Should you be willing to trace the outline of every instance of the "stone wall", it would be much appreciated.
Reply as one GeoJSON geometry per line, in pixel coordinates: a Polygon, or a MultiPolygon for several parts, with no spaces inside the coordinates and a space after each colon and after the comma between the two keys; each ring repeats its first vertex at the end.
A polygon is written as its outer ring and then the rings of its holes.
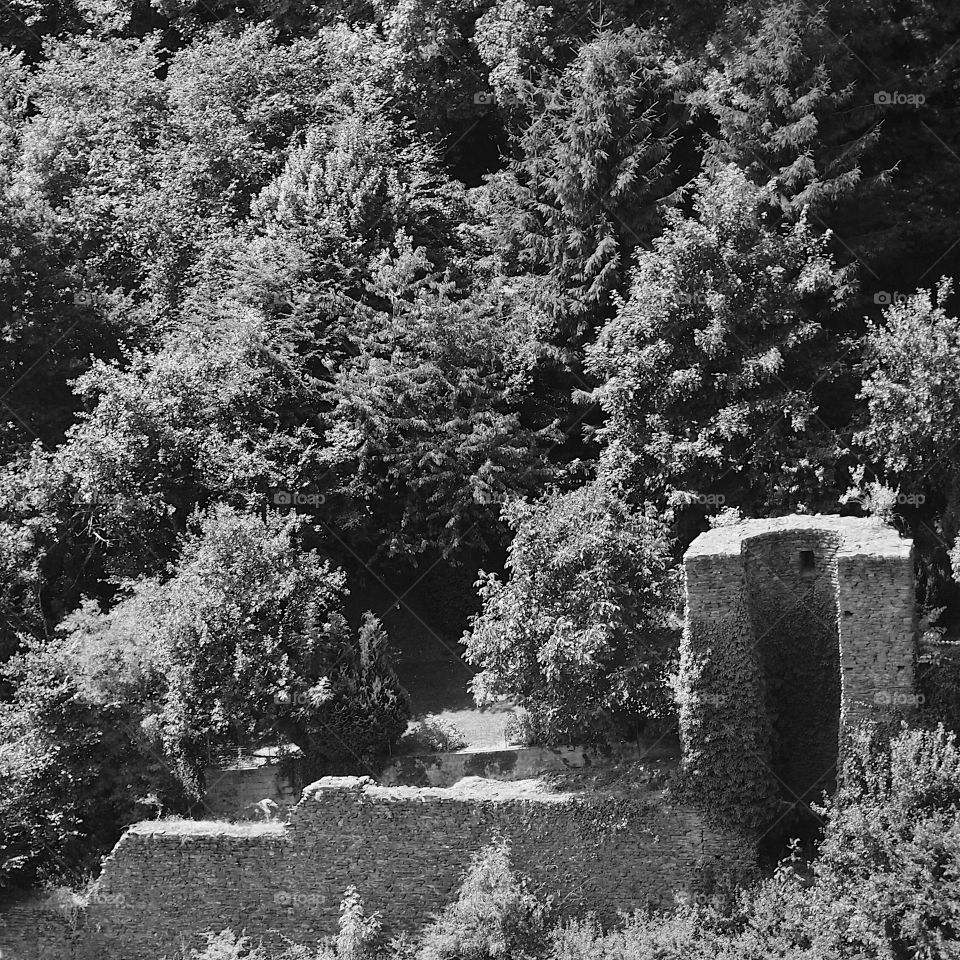
{"type": "Polygon", "coordinates": [[[499,835],[510,841],[515,867],[545,892],[559,895],[566,911],[599,910],[606,919],[647,903],[672,903],[675,895],[695,891],[710,867],[750,871],[756,855],[743,838],[709,829],[693,809],[672,804],[656,790],[617,803],[607,794],[547,793],[535,780],[508,784],[468,779],[451,790],[377,786],[366,778],[326,778],[308,788],[286,824],[244,825],[150,822],[129,829],[106,862],[84,925],[107,959],[154,960],[204,931],[231,927],[274,944],[283,935],[306,943],[333,931],[345,887],[356,885],[369,909],[381,911],[389,931],[417,928],[450,900],[472,855],[499,835]]]}
{"type": "Polygon", "coordinates": [[[273,800],[279,807],[293,806],[298,802],[300,794],[295,775],[291,771],[295,761],[286,765],[278,763],[265,763],[261,765],[230,768],[209,767],[205,772],[205,789],[202,806],[205,815],[220,818],[248,818],[256,815],[256,804],[265,799],[273,800]]]}
{"type": "Polygon", "coordinates": [[[67,918],[48,903],[40,899],[7,904],[0,908],[0,960],[86,960],[83,933],[74,929],[67,918]]]}
{"type": "Polygon", "coordinates": [[[844,554],[839,555],[839,593],[842,684],[841,722],[849,723],[881,713],[892,707],[908,710],[915,702],[914,660],[917,625],[912,550],[905,554],[866,555],[844,554]]]}
{"type": "Polygon", "coordinates": [[[396,758],[381,771],[376,780],[385,785],[404,785],[450,787],[465,777],[480,777],[493,780],[508,781],[532,778],[546,773],[608,766],[613,762],[628,762],[679,757],[679,745],[673,737],[663,737],[657,740],[641,741],[636,744],[622,744],[603,750],[587,746],[517,747],[500,750],[447,752],[396,758]]]}
{"type": "Polygon", "coordinates": [[[680,680],[693,698],[716,698],[717,708],[706,712],[693,702],[681,707],[681,738],[686,758],[698,757],[725,707],[733,714],[757,717],[754,744],[743,730],[737,732],[744,755],[754,763],[769,766],[785,798],[808,797],[828,785],[840,734],[847,725],[912,704],[916,627],[912,544],[880,520],[831,516],[793,516],[767,520],[752,520],[708,531],[694,541],[684,558],[687,605],[680,663],[689,665],[690,675],[680,680]],[[748,649],[735,652],[744,663],[726,663],[730,651],[717,638],[740,636],[746,631],[748,649]]]}
{"type": "MultiPolygon", "coordinates": [[[[515,747],[497,750],[458,751],[396,757],[386,762],[373,779],[385,785],[451,787],[466,776],[503,781],[527,779],[546,773],[606,766],[613,762],[627,762],[679,757],[679,745],[675,737],[662,737],[656,740],[619,744],[603,749],[579,745],[548,747],[515,747]]],[[[296,805],[305,782],[297,780],[298,764],[289,760],[287,764],[269,763],[227,769],[212,767],[206,771],[206,789],[201,810],[204,816],[228,819],[249,819],[257,817],[257,804],[268,798],[283,808],[296,805]]]]}

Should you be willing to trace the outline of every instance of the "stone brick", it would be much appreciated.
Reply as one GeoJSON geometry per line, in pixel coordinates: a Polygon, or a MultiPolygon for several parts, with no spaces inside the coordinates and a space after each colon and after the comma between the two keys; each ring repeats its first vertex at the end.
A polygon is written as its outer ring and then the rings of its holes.
{"type": "Polygon", "coordinates": [[[612,921],[617,911],[673,902],[674,896],[696,891],[704,864],[751,870],[756,855],[744,838],[708,828],[694,810],[671,802],[656,790],[629,803],[628,824],[623,830],[601,826],[611,799],[603,794],[545,793],[535,782],[506,785],[485,781],[464,781],[454,789],[379,786],[363,779],[337,778],[310,785],[284,825],[193,824],[184,836],[181,825],[155,821],[131,827],[106,861],[84,924],[103,952],[133,960],[154,960],[184,937],[195,943],[203,931],[242,926],[248,934],[278,944],[282,936],[308,943],[333,932],[345,887],[356,885],[368,909],[381,911],[387,930],[416,929],[447,903],[474,854],[499,836],[509,840],[515,867],[546,894],[557,894],[568,912],[596,910],[612,921]]]}
{"type": "MultiPolygon", "coordinates": [[[[689,652],[688,662],[722,662],[724,652],[708,648],[718,634],[717,626],[747,617],[737,628],[751,631],[757,680],[740,691],[709,691],[718,696],[758,697],[775,733],[768,762],[774,767],[787,799],[814,795],[829,785],[826,772],[835,764],[844,729],[862,719],[884,715],[892,708],[912,705],[916,626],[912,543],[879,519],[813,515],[748,521],[707,531],[696,539],[685,554],[686,623],[681,654],[689,652]]],[[[684,744],[698,738],[697,729],[681,730],[684,744]]]]}

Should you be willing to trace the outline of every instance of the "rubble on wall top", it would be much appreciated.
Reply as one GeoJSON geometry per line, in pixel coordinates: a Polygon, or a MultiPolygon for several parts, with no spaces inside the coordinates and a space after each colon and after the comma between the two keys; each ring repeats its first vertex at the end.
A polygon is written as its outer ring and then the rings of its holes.
{"type": "Polygon", "coordinates": [[[740,554],[743,542],[760,536],[806,532],[826,532],[840,535],[839,556],[908,557],[912,546],[912,541],[902,537],[896,529],[878,518],[847,517],[838,515],[796,514],[777,518],[744,520],[738,523],[714,528],[699,535],[687,550],[684,558],[721,555],[740,554]]]}
{"type": "Polygon", "coordinates": [[[303,791],[301,803],[319,799],[325,794],[336,791],[361,793],[370,799],[387,800],[459,800],[482,801],[525,800],[553,803],[569,800],[573,793],[554,791],[540,779],[505,781],[492,780],[481,777],[465,777],[450,787],[384,786],[376,783],[369,777],[325,777],[308,785],[303,791]]]}
{"type": "Polygon", "coordinates": [[[186,837],[219,836],[252,837],[268,835],[279,835],[285,833],[285,825],[279,821],[257,822],[237,822],[206,820],[199,821],[176,818],[141,821],[130,826],[127,835],[164,835],[186,837]]]}

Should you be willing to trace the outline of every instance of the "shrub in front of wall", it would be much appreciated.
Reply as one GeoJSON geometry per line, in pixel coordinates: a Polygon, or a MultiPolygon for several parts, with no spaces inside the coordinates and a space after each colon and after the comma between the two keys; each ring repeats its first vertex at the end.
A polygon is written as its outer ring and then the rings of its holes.
{"type": "Polygon", "coordinates": [[[460,750],[467,746],[467,738],[461,729],[453,722],[433,716],[428,716],[414,725],[401,740],[401,748],[406,748],[413,752],[448,752],[460,750]]]}
{"type": "Polygon", "coordinates": [[[676,580],[672,566],[667,518],[650,506],[634,507],[598,481],[566,493],[552,493],[533,503],[514,501],[503,512],[515,533],[506,563],[507,578],[482,573],[478,586],[483,605],[464,635],[465,659],[480,670],[470,684],[481,707],[507,699],[528,710],[548,743],[596,743],[635,738],[650,722],[670,720],[672,706],[664,684],[665,667],[674,654],[679,635],[676,614],[676,580]]]}
{"type": "Polygon", "coordinates": [[[510,714],[504,724],[504,737],[506,742],[511,745],[524,747],[537,745],[543,742],[545,734],[537,725],[534,717],[527,710],[519,709],[514,713],[510,714]]]}
{"type": "Polygon", "coordinates": [[[512,960],[526,960],[544,956],[550,928],[555,918],[552,902],[539,900],[512,871],[508,846],[502,840],[486,848],[473,858],[456,900],[445,908],[435,922],[424,931],[417,960],[500,960],[508,957],[512,960]]]}

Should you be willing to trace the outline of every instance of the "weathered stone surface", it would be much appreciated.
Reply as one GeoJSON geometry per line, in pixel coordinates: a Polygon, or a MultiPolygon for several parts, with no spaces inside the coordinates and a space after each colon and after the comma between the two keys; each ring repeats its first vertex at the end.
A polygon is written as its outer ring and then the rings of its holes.
{"type": "Polygon", "coordinates": [[[604,794],[546,793],[536,781],[503,784],[472,777],[451,789],[380,786],[364,778],[329,778],[310,785],[286,824],[234,825],[213,823],[188,826],[155,821],[131,827],[108,858],[84,923],[103,951],[132,960],[146,960],[184,940],[194,943],[201,932],[231,927],[275,943],[283,936],[306,942],[333,931],[345,887],[355,884],[369,909],[381,911],[389,930],[415,929],[446,903],[458,885],[473,854],[499,835],[509,839],[516,868],[548,893],[559,893],[567,911],[598,910],[607,918],[647,903],[672,903],[675,894],[695,891],[704,865],[739,866],[749,871],[755,855],[743,838],[709,829],[694,810],[670,803],[659,790],[641,793],[624,808],[604,794]]]}
{"type": "MultiPolygon", "coordinates": [[[[743,689],[710,691],[702,695],[759,699],[747,705],[769,717],[770,755],[757,760],[771,765],[787,799],[812,796],[829,785],[843,729],[855,722],[913,705],[916,631],[912,542],[878,519],[812,515],[748,521],[707,531],[696,539],[685,555],[686,621],[683,648],[689,663],[721,663],[724,651],[714,649],[716,637],[746,628],[752,637],[757,682],[744,682],[743,689]]],[[[689,726],[681,732],[685,747],[701,735],[689,726]]],[[[697,723],[698,712],[689,710],[690,724],[697,723]]]]}
{"type": "MultiPolygon", "coordinates": [[[[592,746],[508,747],[503,749],[444,752],[396,757],[385,764],[376,774],[376,780],[386,785],[451,786],[467,776],[478,776],[488,779],[510,781],[535,777],[545,773],[601,766],[606,763],[648,760],[679,756],[679,743],[673,738],[662,737],[655,740],[618,744],[602,750],[592,746]]],[[[259,802],[268,799],[285,809],[296,805],[302,792],[296,785],[298,776],[290,774],[290,767],[299,774],[296,764],[285,766],[274,762],[254,766],[227,769],[212,767],[205,772],[207,785],[202,808],[212,818],[236,819],[240,818],[257,819],[259,802]]],[[[299,780],[302,789],[302,774],[299,780]]]]}

